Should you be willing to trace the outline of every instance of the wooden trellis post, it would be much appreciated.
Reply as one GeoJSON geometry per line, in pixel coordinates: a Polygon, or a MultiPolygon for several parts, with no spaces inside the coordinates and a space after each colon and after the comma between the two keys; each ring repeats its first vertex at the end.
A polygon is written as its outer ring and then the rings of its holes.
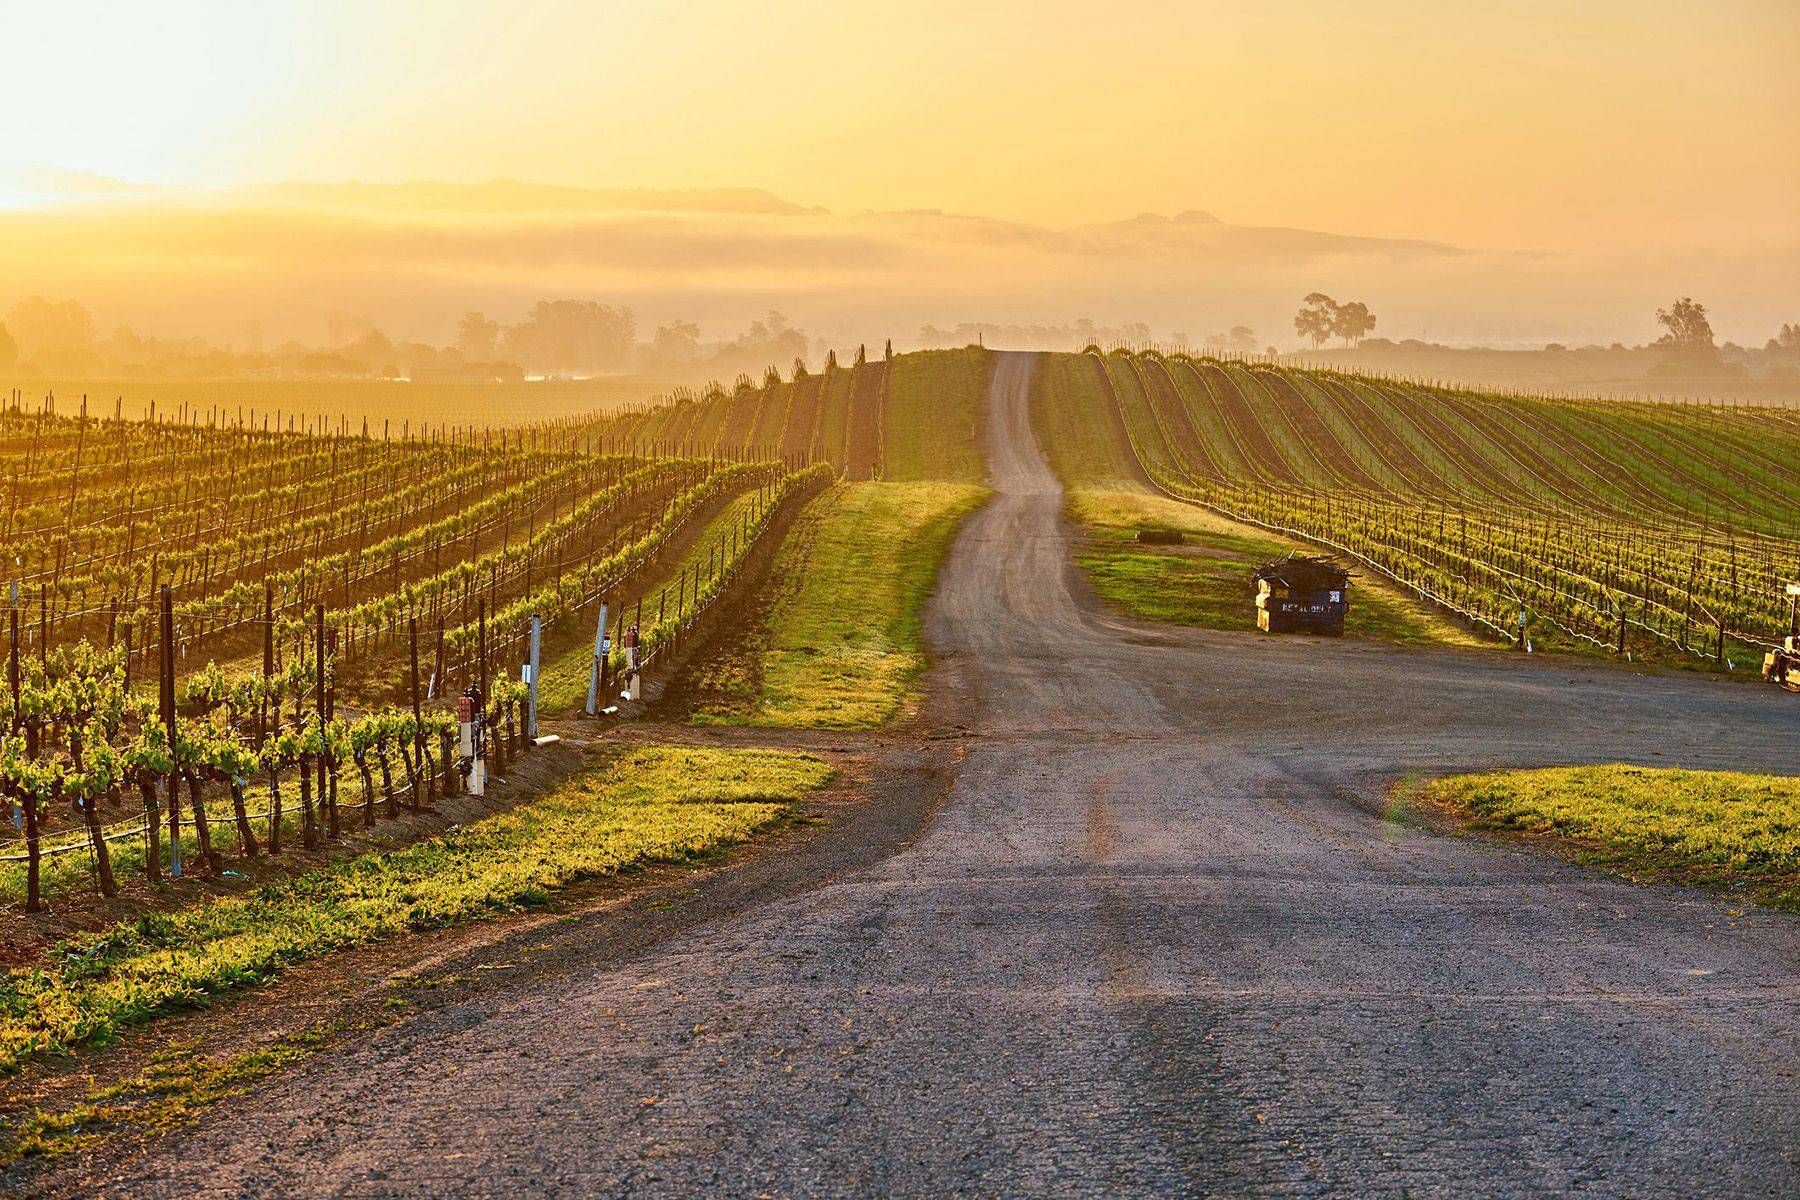
{"type": "MultiPolygon", "coordinates": [[[[168,740],[168,748],[173,764],[177,741],[175,695],[174,641],[171,587],[165,583],[160,589],[160,657],[159,710],[168,740]]],[[[170,841],[170,872],[172,877],[180,877],[182,868],[181,857],[179,800],[178,791],[179,775],[173,765],[167,777],[168,822],[170,841]]]]}

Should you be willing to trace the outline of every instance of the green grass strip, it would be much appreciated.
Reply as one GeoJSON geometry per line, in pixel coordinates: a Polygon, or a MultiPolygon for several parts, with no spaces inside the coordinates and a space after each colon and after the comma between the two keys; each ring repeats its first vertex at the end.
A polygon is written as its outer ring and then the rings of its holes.
{"type": "Polygon", "coordinates": [[[923,351],[897,356],[892,362],[886,418],[884,478],[893,481],[936,480],[980,485],[986,478],[986,462],[978,442],[991,358],[985,350],[966,348],[953,350],[923,351]]]}
{"type": "Polygon", "coordinates": [[[922,609],[960,522],[982,504],[988,492],[975,486],[935,483],[858,483],[837,486],[807,507],[796,522],[777,560],[774,575],[783,588],[748,654],[760,657],[753,670],[729,661],[711,664],[709,684],[730,694],[739,687],[756,691],[697,714],[699,722],[844,729],[879,727],[900,713],[912,697],[912,683],[925,665],[921,633],[922,609]]]}
{"type": "MultiPolygon", "coordinates": [[[[1198,507],[1137,492],[1076,491],[1069,494],[1065,511],[1085,531],[1074,556],[1099,597],[1119,610],[1140,619],[1229,631],[1256,630],[1253,573],[1258,565],[1305,546],[1224,519],[1198,507]],[[1138,530],[1179,530],[1187,541],[1181,546],[1147,545],[1134,541],[1138,530]]],[[[1362,572],[1352,580],[1345,634],[1405,644],[1479,646],[1484,643],[1362,572]]]]}
{"type": "Polygon", "coordinates": [[[817,759],[792,753],[663,747],[634,751],[583,773],[536,801],[395,851],[359,856],[237,896],[214,897],[174,914],[150,914],[59,943],[50,952],[48,965],[12,971],[0,985],[0,1072],[30,1057],[108,1041],[123,1028],[171,1011],[203,1005],[219,993],[265,981],[287,966],[391,936],[545,903],[557,888],[637,863],[677,861],[745,838],[828,778],[831,770],[817,759]]]}
{"type": "Polygon", "coordinates": [[[1590,851],[1590,859],[1623,868],[1677,873],[1702,882],[1745,884],[1759,900],[1784,908],[1800,910],[1800,777],[1604,765],[1462,775],[1425,784],[1426,795],[1486,826],[1562,837],[1590,851]]]}

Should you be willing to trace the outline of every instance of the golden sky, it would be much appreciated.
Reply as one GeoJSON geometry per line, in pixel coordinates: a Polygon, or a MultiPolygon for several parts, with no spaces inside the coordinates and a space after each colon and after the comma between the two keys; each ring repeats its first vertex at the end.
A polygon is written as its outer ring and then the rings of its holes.
{"type": "Polygon", "coordinates": [[[1743,249],[1795,243],[1800,193],[1800,23],[1791,0],[1328,3],[912,3],[904,5],[707,0],[684,3],[460,2],[8,3],[4,8],[10,101],[0,127],[0,180],[47,166],[140,182],[215,187],[276,180],[518,179],[602,187],[756,186],[843,214],[923,206],[1056,226],[1201,207],[1231,222],[1439,240],[1487,249],[1743,249]]]}

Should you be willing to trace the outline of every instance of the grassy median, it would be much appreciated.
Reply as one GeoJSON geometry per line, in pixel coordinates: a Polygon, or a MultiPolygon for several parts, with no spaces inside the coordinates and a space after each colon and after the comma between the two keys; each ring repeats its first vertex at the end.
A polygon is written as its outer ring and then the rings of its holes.
{"type": "Polygon", "coordinates": [[[915,351],[895,358],[891,370],[884,437],[883,478],[894,481],[937,480],[980,485],[986,478],[986,461],[979,443],[983,404],[993,357],[981,349],[915,351]]]}
{"type": "MultiPolygon", "coordinates": [[[[1251,573],[1257,565],[1291,552],[1313,553],[1317,549],[1232,522],[1207,510],[1159,496],[1133,491],[1077,491],[1070,493],[1066,513],[1086,534],[1077,548],[1076,559],[1101,599],[1130,615],[1144,619],[1223,630],[1248,631],[1256,629],[1251,573]],[[1146,545],[1134,541],[1138,530],[1179,530],[1186,541],[1180,545],[1146,545]]],[[[1363,570],[1353,581],[1345,633],[1405,644],[1489,645],[1363,570]]]]}
{"type": "Polygon", "coordinates": [[[1777,907],[1800,911],[1800,777],[1608,765],[1475,774],[1443,778],[1419,786],[1422,798],[1484,827],[1555,837],[1578,850],[1585,861],[1655,877],[1744,887],[1754,898],[1777,907]]]}
{"type": "Polygon", "coordinates": [[[773,576],[776,593],[753,636],[709,666],[699,686],[705,698],[694,718],[702,722],[794,727],[873,728],[901,713],[913,697],[913,682],[923,668],[922,611],[940,565],[962,520],[982,503],[988,493],[976,486],[940,483],[856,483],[837,486],[809,505],[796,521],[777,558],[773,576]]]}
{"type": "Polygon", "coordinates": [[[12,971],[0,983],[0,1073],[30,1057],[107,1041],[121,1029],[182,1008],[202,1006],[218,993],[263,982],[288,966],[408,931],[432,928],[548,902],[557,888],[639,863],[679,861],[742,839],[779,818],[786,807],[827,780],[831,770],[814,757],[791,753],[664,747],[634,751],[598,764],[540,799],[398,850],[359,856],[239,896],[217,897],[172,914],[149,914],[61,942],[49,950],[46,964],[12,971]]]}

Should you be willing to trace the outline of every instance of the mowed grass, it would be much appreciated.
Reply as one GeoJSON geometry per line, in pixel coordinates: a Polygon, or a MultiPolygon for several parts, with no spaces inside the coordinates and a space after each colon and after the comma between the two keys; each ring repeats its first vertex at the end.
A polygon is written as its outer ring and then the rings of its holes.
{"type": "Polygon", "coordinates": [[[784,727],[873,728],[898,716],[912,700],[914,682],[924,665],[921,631],[923,606],[958,526],[987,498],[985,489],[965,484],[864,482],[838,485],[809,505],[795,522],[774,566],[777,593],[756,633],[726,660],[708,665],[701,689],[714,698],[695,714],[695,721],[784,727]]]}
{"type": "Polygon", "coordinates": [[[145,915],[52,946],[46,965],[11,971],[0,983],[0,1073],[38,1055],[106,1041],[121,1029],[173,1010],[201,1006],[220,993],[262,982],[290,965],[409,931],[432,928],[548,902],[556,889],[638,863],[679,861],[743,839],[779,818],[785,808],[827,780],[831,769],[813,757],[789,752],[658,747],[625,753],[587,770],[536,801],[394,851],[363,855],[243,895],[211,898],[178,913],[145,915]]]}
{"type": "MultiPolygon", "coordinates": [[[[1143,619],[1222,630],[1251,631],[1256,629],[1251,573],[1257,565],[1292,551],[1311,552],[1311,548],[1232,522],[1204,509],[1140,491],[1072,491],[1066,506],[1068,517],[1083,528],[1086,538],[1077,548],[1076,559],[1100,598],[1128,614],[1143,619]],[[1181,531],[1186,545],[1141,545],[1134,540],[1141,529],[1181,531]]],[[[1346,634],[1408,644],[1489,645],[1364,572],[1352,580],[1346,634]]]]}
{"type": "Polygon", "coordinates": [[[982,414],[993,356],[978,348],[913,352],[898,356],[892,361],[884,436],[883,478],[890,481],[936,480],[980,485],[986,478],[986,462],[979,442],[982,414]]]}
{"type": "Polygon", "coordinates": [[[1142,476],[1121,433],[1115,427],[1115,415],[1097,394],[1097,366],[1089,356],[1072,354],[1039,354],[1030,385],[1030,408],[1034,431],[1054,473],[1067,489],[1127,490],[1140,487],[1142,476]]]}
{"type": "Polygon", "coordinates": [[[1605,765],[1474,774],[1439,779],[1423,785],[1424,797],[1485,827],[1555,836],[1582,850],[1586,860],[1624,870],[1710,883],[1741,884],[1761,902],[1800,911],[1800,777],[1605,765]]]}
{"type": "Polygon", "coordinates": [[[831,371],[825,375],[818,425],[815,433],[814,452],[815,459],[829,460],[842,469],[845,463],[848,422],[848,409],[854,387],[855,369],[845,366],[831,371]]]}

